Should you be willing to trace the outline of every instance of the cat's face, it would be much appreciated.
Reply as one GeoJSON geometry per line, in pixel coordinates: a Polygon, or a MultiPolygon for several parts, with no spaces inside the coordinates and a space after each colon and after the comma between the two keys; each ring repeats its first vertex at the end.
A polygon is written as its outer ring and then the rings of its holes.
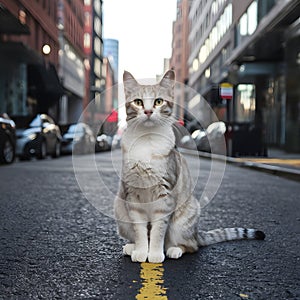
{"type": "Polygon", "coordinates": [[[169,124],[172,120],[172,114],[174,91],[174,80],[175,76],[174,72],[171,70],[166,72],[163,78],[158,84],[152,85],[140,85],[129,72],[125,71],[123,77],[126,102],[127,121],[141,126],[150,127],[157,125],[169,124]]]}

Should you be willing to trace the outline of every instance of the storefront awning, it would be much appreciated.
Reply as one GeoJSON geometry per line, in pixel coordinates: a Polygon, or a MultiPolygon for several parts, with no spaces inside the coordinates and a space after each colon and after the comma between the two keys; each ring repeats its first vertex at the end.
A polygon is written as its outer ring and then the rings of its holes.
{"type": "Polygon", "coordinates": [[[30,31],[27,25],[22,23],[2,5],[0,3],[0,34],[16,34],[14,35],[30,34],[30,31]]]}
{"type": "Polygon", "coordinates": [[[34,51],[30,49],[24,44],[21,42],[3,42],[5,43],[0,43],[0,62],[2,58],[6,60],[5,61],[11,60],[20,63],[26,63],[24,64],[32,63],[34,64],[43,62],[42,57],[43,56],[39,55],[34,51]]]}
{"type": "Polygon", "coordinates": [[[44,97],[45,100],[48,99],[52,102],[55,102],[64,92],[63,88],[59,80],[55,67],[50,63],[46,64],[29,64],[27,68],[28,76],[28,85],[29,93],[35,94],[41,96],[39,97],[44,97]]]}

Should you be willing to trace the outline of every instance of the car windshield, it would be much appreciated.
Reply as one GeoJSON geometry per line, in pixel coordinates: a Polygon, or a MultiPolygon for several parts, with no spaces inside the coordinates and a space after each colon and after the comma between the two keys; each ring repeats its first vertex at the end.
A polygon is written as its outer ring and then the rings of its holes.
{"type": "Polygon", "coordinates": [[[75,125],[71,125],[68,130],[68,133],[77,133],[75,134],[83,133],[83,127],[81,125],[73,124],[75,125]]]}
{"type": "Polygon", "coordinates": [[[42,122],[40,116],[37,116],[30,122],[29,127],[40,127],[42,126],[42,122]]]}

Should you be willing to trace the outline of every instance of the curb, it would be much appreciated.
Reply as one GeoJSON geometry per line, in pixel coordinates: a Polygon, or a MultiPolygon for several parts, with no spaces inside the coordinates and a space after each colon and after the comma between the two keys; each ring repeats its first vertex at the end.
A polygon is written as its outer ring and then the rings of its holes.
{"type": "Polygon", "coordinates": [[[229,163],[236,164],[237,166],[251,169],[282,177],[296,181],[300,181],[300,170],[284,167],[271,165],[264,163],[260,163],[249,161],[247,161],[247,158],[238,158],[230,157],[222,155],[192,150],[181,148],[179,148],[179,152],[186,154],[195,156],[199,156],[203,158],[221,160],[229,163]]]}
{"type": "Polygon", "coordinates": [[[299,170],[282,167],[271,165],[259,163],[249,162],[251,161],[246,161],[241,163],[241,167],[249,168],[267,173],[274,175],[297,181],[300,181],[300,172],[299,170]]]}

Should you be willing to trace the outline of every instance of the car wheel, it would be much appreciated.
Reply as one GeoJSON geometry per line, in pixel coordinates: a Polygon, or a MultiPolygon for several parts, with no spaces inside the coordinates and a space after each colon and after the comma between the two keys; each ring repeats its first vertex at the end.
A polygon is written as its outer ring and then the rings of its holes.
{"type": "Polygon", "coordinates": [[[5,140],[4,140],[1,148],[0,159],[1,162],[7,164],[9,164],[13,162],[15,158],[15,150],[14,146],[10,140],[8,139],[10,138],[5,138],[5,140]]]}
{"type": "Polygon", "coordinates": [[[40,148],[38,153],[37,156],[38,159],[45,159],[47,155],[47,146],[45,141],[43,140],[40,145],[40,148]]]}
{"type": "Polygon", "coordinates": [[[58,158],[61,154],[61,145],[59,141],[57,141],[55,145],[54,152],[52,155],[53,158],[58,158]]]}

